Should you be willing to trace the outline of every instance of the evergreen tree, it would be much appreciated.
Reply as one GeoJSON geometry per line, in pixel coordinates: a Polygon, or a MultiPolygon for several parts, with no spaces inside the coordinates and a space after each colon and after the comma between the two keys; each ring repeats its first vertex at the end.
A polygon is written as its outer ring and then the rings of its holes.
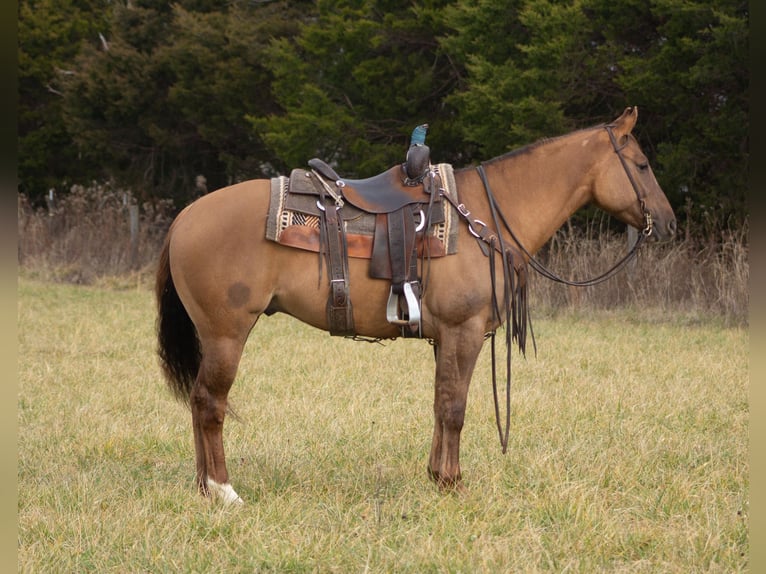
{"type": "Polygon", "coordinates": [[[172,4],[155,0],[21,0],[19,8],[19,188],[37,197],[61,183],[111,177],[143,197],[175,197],[181,204],[194,196],[196,175],[203,174],[210,190],[241,179],[281,174],[317,155],[348,176],[367,176],[403,160],[412,127],[427,121],[433,160],[468,165],[550,136],[613,119],[628,105],[639,105],[640,119],[636,132],[679,216],[691,199],[692,218],[702,222],[710,216],[737,226],[747,218],[745,195],[749,157],[748,4],[740,0],[490,0],[424,0],[417,3],[388,0],[275,0],[270,2],[185,0],[172,4]]]}
{"type": "Polygon", "coordinates": [[[264,50],[272,36],[292,33],[300,21],[295,18],[300,3],[279,2],[260,6],[194,1],[175,4],[145,0],[135,0],[128,5],[115,7],[112,23],[113,34],[106,46],[86,48],[78,59],[79,72],[67,84],[65,106],[67,125],[82,153],[104,167],[103,177],[113,177],[130,186],[140,198],[172,197],[182,203],[192,199],[197,192],[195,184],[198,175],[204,175],[211,190],[241,179],[263,176],[263,166],[269,164],[269,156],[244,119],[247,114],[262,114],[272,109],[264,50]]]}
{"type": "Polygon", "coordinates": [[[346,175],[368,176],[403,160],[411,131],[417,124],[430,123],[432,149],[445,152],[438,159],[449,157],[450,119],[440,103],[455,83],[455,74],[436,43],[439,21],[435,16],[439,2],[426,2],[421,5],[380,0],[319,0],[317,18],[304,26],[296,37],[274,40],[268,52],[270,69],[274,76],[272,91],[281,111],[262,118],[251,117],[254,128],[280,160],[276,167],[282,171],[305,163],[311,157],[318,156],[334,164],[346,175]]]}
{"type": "Polygon", "coordinates": [[[627,53],[620,63],[621,71],[618,82],[632,100],[643,103],[648,112],[644,121],[647,138],[656,148],[657,172],[665,191],[680,209],[687,200],[694,209],[692,215],[698,224],[714,220],[716,224],[741,225],[747,214],[746,198],[749,158],[749,43],[748,38],[749,16],[747,3],[740,0],[654,0],[650,16],[653,26],[652,42],[643,53],[627,53]]]}
{"type": "Polygon", "coordinates": [[[83,42],[99,42],[99,35],[108,33],[106,0],[20,0],[18,6],[18,122],[17,126],[19,189],[34,200],[39,200],[51,188],[67,187],[67,183],[90,177],[94,166],[82,161],[65,125],[62,112],[64,80],[76,73],[71,65],[83,42]]]}
{"type": "Polygon", "coordinates": [[[740,226],[747,215],[745,199],[748,167],[748,3],[736,0],[628,0],[618,3],[608,0],[573,0],[567,3],[550,0],[472,0],[455,4],[447,11],[446,20],[450,30],[441,40],[451,58],[464,61],[466,75],[447,101],[455,107],[460,133],[478,149],[473,155],[482,159],[539,139],[612,119],[628,105],[639,105],[641,119],[635,131],[654,165],[657,177],[683,220],[685,201],[690,200],[694,208],[692,216],[698,223],[714,212],[716,221],[740,226]],[[508,26],[515,34],[503,34],[502,14],[516,21],[508,26]]]}

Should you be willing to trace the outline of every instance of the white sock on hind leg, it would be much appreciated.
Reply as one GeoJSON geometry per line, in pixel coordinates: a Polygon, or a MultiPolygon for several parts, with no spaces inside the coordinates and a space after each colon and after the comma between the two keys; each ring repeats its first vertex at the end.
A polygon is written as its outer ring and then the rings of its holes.
{"type": "Polygon", "coordinates": [[[207,486],[212,497],[219,498],[223,501],[225,505],[233,504],[244,504],[244,502],[229,483],[221,484],[209,478],[207,480],[207,486]]]}

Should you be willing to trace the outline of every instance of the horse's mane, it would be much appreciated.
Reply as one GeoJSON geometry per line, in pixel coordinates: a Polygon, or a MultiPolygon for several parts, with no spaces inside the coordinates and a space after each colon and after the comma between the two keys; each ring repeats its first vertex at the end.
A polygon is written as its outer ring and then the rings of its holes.
{"type": "MultiPolygon", "coordinates": [[[[607,124],[603,123],[596,125],[579,129],[562,135],[542,138],[530,144],[509,151],[499,156],[494,157],[488,160],[483,161],[481,164],[488,165],[508,159],[512,157],[527,154],[532,152],[538,148],[561,139],[581,133],[603,129],[607,124]]],[[[472,169],[472,167],[468,167],[464,169],[472,169]]]]}

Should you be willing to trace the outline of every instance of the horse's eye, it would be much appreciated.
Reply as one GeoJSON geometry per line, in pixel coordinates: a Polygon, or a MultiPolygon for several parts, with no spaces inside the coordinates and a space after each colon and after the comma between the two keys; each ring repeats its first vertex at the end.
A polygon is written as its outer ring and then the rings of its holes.
{"type": "Polygon", "coordinates": [[[649,165],[647,162],[641,162],[643,163],[638,163],[637,166],[640,169],[638,170],[645,171],[647,168],[648,170],[649,165]]]}

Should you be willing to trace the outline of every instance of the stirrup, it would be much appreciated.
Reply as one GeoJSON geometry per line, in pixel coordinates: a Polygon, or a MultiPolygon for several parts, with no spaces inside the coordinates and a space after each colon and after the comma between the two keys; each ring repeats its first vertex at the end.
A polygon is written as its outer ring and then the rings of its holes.
{"type": "Polygon", "coordinates": [[[404,319],[399,316],[399,307],[400,295],[393,293],[393,285],[391,288],[386,310],[386,316],[389,323],[401,326],[420,327],[421,316],[419,302],[413,291],[411,282],[405,282],[403,285],[404,300],[407,307],[407,319],[404,319]]]}

